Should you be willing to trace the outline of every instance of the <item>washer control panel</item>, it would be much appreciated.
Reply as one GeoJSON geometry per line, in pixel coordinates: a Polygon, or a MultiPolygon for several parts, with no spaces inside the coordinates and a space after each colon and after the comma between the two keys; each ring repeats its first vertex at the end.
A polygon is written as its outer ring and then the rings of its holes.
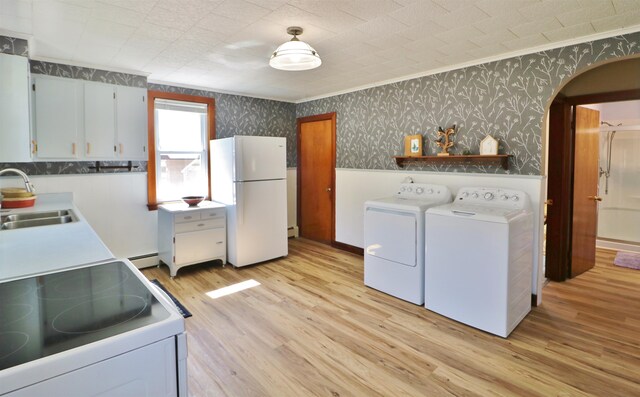
{"type": "Polygon", "coordinates": [[[448,197],[450,201],[451,195],[450,190],[445,186],[441,185],[417,183],[402,183],[399,188],[397,193],[397,197],[407,199],[432,199],[438,197],[448,197]]]}
{"type": "Polygon", "coordinates": [[[459,203],[464,203],[468,204],[517,209],[525,209],[529,208],[529,199],[526,193],[522,191],[510,189],[492,188],[464,187],[459,190],[454,202],[459,203]]]}

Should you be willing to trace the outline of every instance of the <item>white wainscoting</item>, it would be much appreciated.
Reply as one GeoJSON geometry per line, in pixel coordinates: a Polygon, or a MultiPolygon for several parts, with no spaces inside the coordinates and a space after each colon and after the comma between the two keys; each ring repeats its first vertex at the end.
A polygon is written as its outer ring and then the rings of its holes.
{"type": "Polygon", "coordinates": [[[297,218],[297,173],[296,168],[288,168],[287,171],[287,205],[288,227],[290,230],[290,237],[293,233],[296,237],[298,233],[297,218]]]}
{"type": "Polygon", "coordinates": [[[132,257],[157,253],[157,215],[155,211],[147,211],[147,173],[123,173],[121,174],[62,175],[33,176],[31,179],[38,193],[72,192],[75,204],[102,240],[116,257],[132,257]]]}
{"type": "MultiPolygon", "coordinates": [[[[120,173],[119,174],[63,175],[31,176],[31,179],[36,188],[36,193],[72,192],[75,204],[102,240],[116,257],[132,257],[157,254],[157,212],[147,210],[147,173],[120,173]]],[[[289,227],[297,228],[296,196],[296,169],[287,169],[288,221],[289,227]]],[[[21,178],[6,178],[9,182],[2,185],[22,186],[21,178]]],[[[150,264],[154,264],[153,259],[150,264]]]]}
{"type": "Polygon", "coordinates": [[[447,173],[374,170],[336,169],[336,241],[363,248],[363,232],[364,202],[369,199],[391,196],[395,194],[399,185],[405,177],[411,177],[415,183],[429,183],[447,185],[455,196],[460,187],[472,186],[483,187],[498,187],[521,190],[529,194],[534,212],[535,227],[534,250],[534,276],[532,280],[532,289],[536,292],[539,303],[541,299],[541,292],[544,279],[542,247],[543,237],[543,214],[542,210],[546,195],[546,178],[539,176],[502,175],[484,174],[447,173]]]}
{"type": "MultiPolygon", "coordinates": [[[[74,193],[74,202],[97,233],[116,257],[132,257],[157,253],[157,212],[147,210],[146,173],[129,173],[123,174],[35,176],[31,178],[39,193],[70,192],[74,193]]],[[[363,248],[363,205],[366,200],[393,195],[404,178],[410,176],[416,182],[448,185],[454,194],[463,186],[503,187],[523,190],[531,197],[536,224],[534,268],[537,276],[533,281],[533,287],[540,301],[543,277],[542,234],[543,217],[542,206],[546,196],[546,182],[545,177],[478,174],[336,169],[336,241],[363,248]]],[[[296,191],[297,187],[296,169],[287,169],[288,227],[297,227],[296,191]]]]}

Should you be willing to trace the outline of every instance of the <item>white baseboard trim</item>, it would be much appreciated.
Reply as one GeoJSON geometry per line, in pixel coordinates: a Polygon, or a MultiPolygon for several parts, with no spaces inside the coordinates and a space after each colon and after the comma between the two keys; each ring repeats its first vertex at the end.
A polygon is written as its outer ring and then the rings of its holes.
{"type": "Polygon", "coordinates": [[[299,236],[299,230],[298,226],[293,226],[288,228],[288,237],[291,238],[291,237],[298,238],[299,236]]]}
{"type": "Polygon", "coordinates": [[[152,255],[143,257],[140,257],[136,259],[130,259],[131,262],[139,269],[155,266],[159,264],[159,258],[157,254],[156,255],[152,255]]]}
{"type": "Polygon", "coordinates": [[[604,240],[596,239],[596,247],[619,251],[640,252],[640,245],[616,241],[604,240]]]}

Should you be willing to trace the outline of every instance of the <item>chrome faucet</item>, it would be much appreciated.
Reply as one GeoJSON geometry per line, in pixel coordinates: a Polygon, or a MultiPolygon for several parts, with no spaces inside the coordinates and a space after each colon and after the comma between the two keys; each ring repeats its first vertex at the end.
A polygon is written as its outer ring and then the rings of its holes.
{"type": "Polygon", "coordinates": [[[34,192],[35,188],[34,187],[31,183],[27,175],[27,174],[20,170],[13,168],[7,168],[3,170],[0,170],[0,175],[10,172],[14,173],[22,177],[23,180],[26,188],[27,192],[34,192]]]}

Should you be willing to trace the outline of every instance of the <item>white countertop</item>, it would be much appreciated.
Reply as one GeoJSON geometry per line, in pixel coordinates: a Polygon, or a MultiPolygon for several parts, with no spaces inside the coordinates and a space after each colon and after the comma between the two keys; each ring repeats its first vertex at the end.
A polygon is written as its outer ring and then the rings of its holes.
{"type": "Polygon", "coordinates": [[[114,259],[113,255],[100,239],[79,211],[73,204],[71,193],[39,194],[34,207],[7,210],[3,209],[1,215],[42,211],[72,209],[79,221],[65,224],[42,226],[11,230],[0,230],[0,282],[36,274],[69,268],[80,265],[114,259]]]}
{"type": "Polygon", "coordinates": [[[190,206],[185,203],[181,202],[169,203],[161,205],[157,208],[171,212],[185,212],[205,209],[218,208],[224,208],[225,206],[224,204],[217,202],[204,200],[196,206],[190,206]]]}

